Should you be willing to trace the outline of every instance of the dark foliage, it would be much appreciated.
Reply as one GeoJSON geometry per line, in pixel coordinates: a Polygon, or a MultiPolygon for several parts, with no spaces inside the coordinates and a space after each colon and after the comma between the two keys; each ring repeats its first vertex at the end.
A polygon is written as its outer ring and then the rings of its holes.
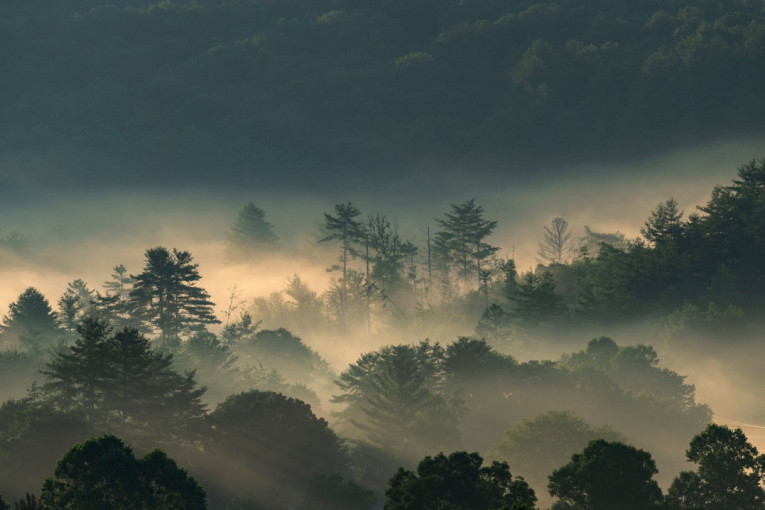
{"type": "Polygon", "coordinates": [[[131,310],[135,318],[153,330],[158,330],[161,335],[161,341],[170,349],[176,347],[182,335],[201,330],[205,325],[220,323],[215,317],[212,307],[215,305],[209,299],[209,294],[196,284],[201,278],[198,268],[189,252],[174,250],[170,252],[162,246],[146,250],[146,265],[142,273],[130,277],[135,281],[129,294],[131,310]]]}
{"type": "Polygon", "coordinates": [[[703,508],[709,510],[753,510],[761,508],[765,499],[765,492],[762,486],[765,475],[763,457],[759,455],[757,449],[748,442],[741,429],[732,430],[725,426],[710,424],[704,431],[694,436],[686,453],[687,459],[699,465],[696,472],[682,472],[673,482],[668,492],[668,501],[682,509],[703,508]]]}
{"type": "Polygon", "coordinates": [[[536,500],[535,493],[522,478],[513,477],[507,464],[495,462],[482,468],[483,460],[477,453],[454,452],[447,457],[442,453],[434,457],[425,457],[418,465],[416,473],[400,468],[390,481],[386,495],[385,510],[436,510],[444,508],[459,510],[491,510],[506,506],[521,509],[532,509],[536,500]]]}
{"type": "Polygon", "coordinates": [[[369,178],[388,181],[427,161],[476,167],[495,167],[526,172],[529,164],[572,163],[605,156],[642,154],[675,143],[762,129],[763,38],[765,21],[761,2],[625,0],[594,3],[570,0],[548,3],[531,1],[355,2],[344,0],[261,2],[220,1],[158,3],[152,0],[105,3],[92,0],[62,0],[52,4],[11,0],[2,5],[4,92],[0,151],[8,162],[31,158],[59,170],[51,185],[79,182],[71,173],[95,183],[120,175],[117,185],[137,184],[151,177],[173,186],[192,177],[216,184],[303,183],[305,187],[355,185],[359,169],[369,178]],[[116,166],[124,172],[102,172],[116,166]]]}
{"type": "Polygon", "coordinates": [[[612,510],[616,508],[627,510],[652,510],[662,502],[662,492],[653,477],[658,471],[649,453],[618,442],[609,442],[601,439],[590,442],[581,453],[574,454],[569,463],[556,470],[550,475],[548,488],[551,494],[560,500],[552,507],[556,510],[573,510],[582,508],[590,510],[612,510]]]}
{"type": "Polygon", "coordinates": [[[210,450],[205,456],[207,466],[227,465],[229,474],[224,481],[212,472],[202,478],[216,478],[216,483],[207,485],[212,498],[231,500],[238,496],[248,498],[271,494],[274,501],[284,500],[299,504],[300,497],[315,473],[344,473],[348,466],[348,459],[344,444],[323,419],[315,417],[308,404],[279,394],[254,390],[229,397],[208,416],[211,437],[210,450]]]}
{"type": "Polygon", "coordinates": [[[56,342],[63,334],[57,323],[57,315],[52,309],[46,298],[35,288],[29,286],[9,307],[8,313],[4,315],[0,327],[0,340],[7,345],[20,346],[28,351],[39,355],[56,342]]]}
{"type": "Polygon", "coordinates": [[[193,478],[189,477],[186,471],[177,467],[176,463],[160,450],[153,450],[140,459],[135,458],[131,449],[114,435],[104,435],[73,446],[59,461],[53,477],[46,479],[43,485],[41,500],[44,506],[51,509],[114,510],[142,510],[146,508],[160,508],[168,510],[203,510],[207,508],[205,492],[193,478]]]}

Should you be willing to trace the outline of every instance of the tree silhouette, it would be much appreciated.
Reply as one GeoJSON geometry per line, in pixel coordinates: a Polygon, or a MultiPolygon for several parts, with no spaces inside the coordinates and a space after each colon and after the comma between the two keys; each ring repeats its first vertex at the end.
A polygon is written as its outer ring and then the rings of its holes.
{"type": "Polygon", "coordinates": [[[548,489],[551,495],[559,498],[553,509],[565,510],[583,508],[590,510],[652,510],[662,499],[661,490],[653,477],[658,471],[649,453],[619,442],[610,442],[600,439],[590,442],[581,453],[573,454],[570,462],[554,471],[549,477],[548,489]]]}
{"type": "Polygon", "coordinates": [[[702,507],[709,510],[751,510],[760,509],[765,501],[765,491],[762,486],[765,476],[765,469],[762,458],[754,446],[750,444],[741,429],[732,430],[726,426],[710,424],[706,429],[692,439],[686,454],[688,460],[697,464],[699,469],[695,472],[682,472],[673,482],[669,490],[668,498],[682,508],[702,507]]]}
{"type": "Polygon", "coordinates": [[[142,273],[132,276],[135,282],[130,294],[130,300],[135,316],[145,324],[159,331],[161,341],[170,346],[177,345],[181,336],[201,329],[208,324],[216,324],[220,322],[214,315],[212,303],[206,290],[196,285],[201,278],[198,271],[198,264],[194,264],[190,252],[175,250],[171,253],[162,246],[146,250],[146,265],[142,273]]]}
{"type": "Polygon", "coordinates": [[[273,225],[265,220],[265,211],[253,203],[247,203],[239,213],[227,236],[227,256],[234,260],[247,260],[259,254],[273,252],[279,249],[280,245],[279,238],[273,231],[273,225]]]}
{"type": "Polygon", "coordinates": [[[475,270],[480,271],[482,261],[496,252],[499,248],[489,245],[484,241],[493,231],[497,225],[497,221],[484,219],[484,207],[475,205],[475,198],[460,204],[451,204],[451,211],[444,214],[446,219],[436,219],[437,224],[444,230],[437,233],[435,239],[435,245],[438,250],[443,251],[442,258],[451,259],[457,264],[460,277],[467,281],[475,270]]]}
{"type": "Polygon", "coordinates": [[[253,390],[228,397],[208,416],[208,423],[213,427],[211,431],[211,449],[205,456],[212,456],[231,467],[225,485],[228,498],[239,496],[248,498],[263,492],[277,492],[299,504],[301,493],[315,473],[341,473],[346,471],[348,460],[344,445],[325,420],[314,415],[309,404],[274,392],[253,390]],[[283,485],[286,479],[289,485],[283,485]]]}
{"type": "Polygon", "coordinates": [[[56,340],[58,335],[62,333],[57,324],[57,314],[52,310],[48,301],[35,287],[28,287],[14,302],[9,305],[9,311],[3,318],[0,328],[0,338],[4,341],[12,344],[17,342],[31,353],[39,354],[56,340]]]}
{"type": "Polygon", "coordinates": [[[571,239],[571,233],[568,222],[564,218],[556,217],[551,221],[550,225],[544,227],[544,232],[543,241],[539,243],[538,252],[539,256],[544,260],[550,263],[564,263],[573,250],[571,239]]]}
{"type": "Polygon", "coordinates": [[[114,435],[104,435],[73,446],[59,461],[52,478],[47,479],[43,485],[41,501],[45,507],[59,509],[75,508],[83,510],[142,510],[146,508],[160,508],[168,510],[202,510],[207,508],[205,492],[193,478],[189,477],[186,471],[177,467],[174,461],[158,450],[154,450],[139,460],[134,457],[131,449],[114,435]]]}
{"type": "Polygon", "coordinates": [[[656,209],[651,213],[650,217],[641,229],[641,233],[646,240],[655,246],[659,247],[679,238],[682,232],[682,225],[681,220],[683,215],[682,211],[678,211],[678,203],[673,197],[658,205],[656,209]]]}
{"type": "Polygon", "coordinates": [[[346,320],[347,268],[349,257],[356,257],[356,244],[363,239],[364,235],[361,223],[354,219],[361,214],[360,210],[349,202],[344,204],[338,204],[334,205],[335,216],[325,213],[325,222],[323,228],[325,235],[318,242],[325,242],[337,240],[341,242],[341,254],[340,259],[342,275],[339,297],[340,308],[339,319],[341,328],[345,328],[346,320]]]}
{"type": "Polygon", "coordinates": [[[387,346],[375,352],[365,354],[340,375],[336,383],[343,393],[333,398],[333,402],[348,403],[348,408],[341,413],[373,444],[384,447],[408,458],[420,455],[441,444],[455,444],[458,440],[455,409],[440,395],[438,387],[440,383],[442,348],[422,342],[416,346],[403,345],[387,346]]]}
{"type": "Polygon", "coordinates": [[[150,431],[156,435],[174,437],[189,427],[204,414],[204,407],[200,400],[206,388],[196,388],[193,372],[182,375],[172,370],[172,356],[153,351],[148,340],[136,330],[127,328],[110,337],[111,331],[106,323],[96,318],[86,318],[78,330],[80,336],[67,352],[58,353],[43,372],[47,379],[42,389],[56,407],[63,410],[82,410],[90,420],[101,424],[108,423],[134,431],[150,431]]]}
{"type": "Polygon", "coordinates": [[[90,312],[94,305],[95,295],[94,291],[88,288],[86,283],[80,278],[68,283],[67,288],[61,297],[58,302],[59,310],[58,316],[62,327],[71,332],[74,332],[79,321],[90,312]]]}
{"type": "Polygon", "coordinates": [[[48,378],[44,388],[47,393],[55,395],[57,404],[62,410],[83,409],[89,419],[99,417],[106,411],[103,406],[104,402],[104,382],[110,375],[110,356],[107,338],[111,331],[107,323],[94,318],[87,318],[76,328],[79,336],[70,348],[70,352],[61,352],[49,363],[43,373],[48,378]]]}
{"type": "Polygon", "coordinates": [[[483,460],[477,453],[455,452],[447,457],[442,453],[434,457],[425,457],[418,465],[416,473],[400,468],[390,481],[386,494],[385,510],[437,510],[441,509],[468,510],[490,510],[507,507],[529,510],[533,508],[537,498],[534,492],[522,478],[513,477],[506,463],[493,462],[489,467],[482,467],[483,460]]]}

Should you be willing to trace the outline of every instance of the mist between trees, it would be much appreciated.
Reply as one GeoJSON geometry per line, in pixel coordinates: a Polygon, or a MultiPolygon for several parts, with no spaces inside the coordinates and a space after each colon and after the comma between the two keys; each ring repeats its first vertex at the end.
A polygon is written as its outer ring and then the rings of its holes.
{"type": "MultiPolygon", "coordinates": [[[[54,304],[31,285],[10,306],[0,325],[3,403],[0,412],[0,492],[20,508],[155,508],[304,509],[517,508],[595,509],[630,508],[763,508],[761,458],[742,431],[712,424],[712,408],[697,399],[695,386],[659,359],[702,361],[707,353],[723,365],[736,363],[741,348],[755,358],[763,347],[750,339],[761,326],[765,289],[765,160],[743,164],[732,184],[715,187],[708,203],[688,215],[672,197],[659,202],[636,239],[586,226],[578,238],[565,218],[555,217],[539,228],[538,266],[520,274],[512,257],[502,258],[491,237],[498,224],[474,198],[449,206],[443,216],[422,224],[423,244],[403,238],[394,215],[363,212],[349,201],[329,207],[316,234],[316,250],[328,250],[335,260],[327,265],[327,290],[320,294],[296,273],[281,292],[250,298],[235,286],[218,314],[191,251],[157,246],[145,250],[144,267],[130,270],[120,263],[99,289],[74,278],[54,304]],[[77,463],[105,462],[110,459],[125,469],[95,473],[77,463]],[[330,362],[326,353],[357,352],[347,366],[330,362]],[[77,489],[101,485],[114,489],[110,496],[77,489]]],[[[289,256],[261,206],[246,204],[226,235],[222,261],[236,267],[289,256]]],[[[755,420],[764,410],[759,403],[741,411],[755,420]]],[[[739,376],[754,374],[747,363],[739,363],[739,376]]],[[[24,247],[1,245],[6,254],[24,247]]]]}

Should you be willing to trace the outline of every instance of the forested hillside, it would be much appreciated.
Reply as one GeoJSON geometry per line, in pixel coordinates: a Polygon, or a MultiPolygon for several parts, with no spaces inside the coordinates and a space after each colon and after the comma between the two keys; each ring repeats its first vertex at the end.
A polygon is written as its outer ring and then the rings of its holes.
{"type": "MultiPolygon", "coordinates": [[[[765,159],[742,164],[732,183],[715,187],[707,204],[686,215],[673,199],[662,200],[646,220],[638,239],[585,229],[585,237],[574,239],[567,220],[558,217],[542,228],[538,266],[519,273],[514,258],[500,258],[491,237],[498,224],[475,199],[450,205],[422,245],[403,238],[385,212],[364,216],[351,202],[340,203],[324,214],[310,257],[329,247],[328,287],[320,294],[295,274],[280,292],[245,299],[234,285],[222,310],[217,312],[199,266],[189,251],[156,246],[145,250],[143,267],[133,273],[120,263],[101,286],[73,279],[54,302],[29,283],[0,319],[0,494],[17,502],[27,494],[24,509],[73,507],[114,509],[180,508],[246,509],[427,510],[432,500],[476,510],[547,508],[613,510],[762,508],[765,460],[740,429],[732,430],[720,422],[759,432],[764,411],[759,383],[765,282],[763,275],[765,159]],[[666,360],[669,353],[676,360],[708,358],[729,371],[724,379],[744,381],[737,395],[727,394],[736,416],[723,418],[699,398],[693,382],[666,360]],[[351,362],[332,365],[325,356],[341,350],[354,354],[351,362]],[[585,336],[588,331],[623,331],[633,339],[585,336]],[[544,346],[556,356],[530,358],[544,346]]],[[[221,236],[220,264],[230,266],[237,283],[250,284],[247,267],[262,276],[281,258],[293,263],[265,210],[249,202],[221,236]]],[[[8,266],[34,256],[23,244],[3,241],[0,252],[8,266]]]]}
{"type": "Polygon", "coordinates": [[[7,174],[5,185],[42,181],[43,173],[55,169],[45,182],[76,183],[79,177],[120,187],[140,184],[146,176],[176,185],[193,178],[196,182],[325,185],[368,179],[390,180],[412,169],[437,169],[440,164],[519,175],[533,167],[627,157],[722,136],[755,133],[763,129],[765,61],[765,9],[761,1],[677,0],[604,1],[448,0],[311,0],[164,0],[158,3],[142,0],[5,0],[0,7],[1,61],[0,162],[26,176],[7,174]]]}

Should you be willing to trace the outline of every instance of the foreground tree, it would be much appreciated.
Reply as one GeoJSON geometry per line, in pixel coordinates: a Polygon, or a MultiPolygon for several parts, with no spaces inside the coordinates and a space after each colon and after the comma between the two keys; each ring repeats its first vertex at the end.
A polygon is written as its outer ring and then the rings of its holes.
{"type": "Polygon", "coordinates": [[[199,484],[162,451],[154,450],[139,460],[135,458],[130,448],[114,435],[104,435],[73,446],[59,461],[53,477],[46,480],[43,485],[41,501],[46,508],[55,509],[102,510],[142,510],[148,508],[171,510],[201,510],[207,508],[205,492],[199,484]]]}
{"type": "Polygon", "coordinates": [[[130,293],[130,304],[136,317],[149,327],[160,332],[161,341],[171,346],[177,345],[181,336],[202,329],[205,325],[221,323],[213,313],[213,305],[206,290],[196,285],[201,278],[198,268],[189,252],[174,250],[170,253],[164,246],[146,250],[146,265],[142,273],[132,277],[135,283],[130,293]]]}
{"type": "Polygon", "coordinates": [[[537,498],[534,492],[522,478],[513,477],[506,463],[493,462],[491,466],[482,467],[483,459],[476,453],[463,452],[453,452],[448,457],[441,453],[434,457],[427,456],[419,463],[416,473],[400,468],[390,481],[386,494],[385,510],[438,510],[442,509],[465,510],[491,510],[508,507],[519,510],[533,508],[537,498]]]}
{"type": "Polygon", "coordinates": [[[610,442],[600,439],[589,443],[582,452],[572,456],[570,462],[556,470],[549,477],[548,489],[551,495],[560,499],[553,507],[554,510],[576,510],[580,509],[593,510],[652,510],[660,503],[662,498],[661,490],[653,477],[658,471],[649,453],[619,442],[610,442]]]}
{"type": "Polygon", "coordinates": [[[762,486],[765,476],[765,468],[762,457],[754,446],[750,444],[741,429],[732,430],[725,426],[710,424],[704,431],[694,437],[686,454],[688,460],[698,464],[697,472],[682,472],[673,482],[669,490],[668,499],[682,509],[700,507],[710,510],[750,510],[761,509],[765,500],[765,491],[762,486]]]}

